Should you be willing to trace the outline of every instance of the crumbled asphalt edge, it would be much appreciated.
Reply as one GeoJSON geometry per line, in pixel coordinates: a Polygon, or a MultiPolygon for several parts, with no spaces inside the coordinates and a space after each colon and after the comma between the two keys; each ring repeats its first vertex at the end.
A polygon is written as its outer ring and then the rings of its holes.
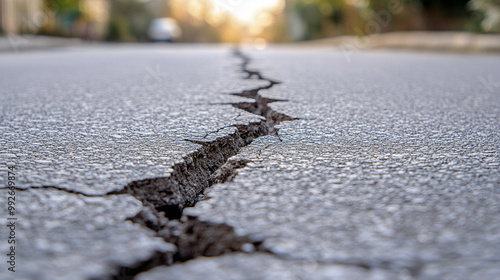
{"type": "Polygon", "coordinates": [[[227,182],[232,182],[234,178],[237,174],[237,169],[239,169],[244,167],[251,161],[243,159],[241,160],[230,160],[220,168],[212,175],[212,179],[214,180],[214,184],[223,184],[227,182]]]}
{"type": "Polygon", "coordinates": [[[106,195],[129,194],[135,197],[144,204],[143,210],[129,220],[142,225],[153,230],[168,243],[175,244],[178,250],[173,257],[157,255],[132,267],[121,267],[116,275],[111,279],[133,279],[135,275],[160,265],[170,265],[175,262],[183,262],[199,256],[216,256],[233,251],[251,251],[260,245],[261,241],[251,241],[248,237],[236,235],[233,228],[225,224],[216,224],[200,220],[196,217],[182,216],[183,208],[194,206],[197,201],[204,199],[203,191],[214,184],[231,181],[237,174],[236,170],[245,166],[249,162],[244,160],[229,162],[229,158],[237,154],[241,148],[248,145],[261,136],[272,135],[278,136],[278,129],[274,126],[283,121],[290,121],[296,119],[272,110],[268,105],[270,102],[287,101],[262,97],[259,93],[260,90],[269,89],[280,83],[263,76],[260,72],[248,69],[250,58],[238,50],[234,50],[234,55],[242,60],[241,71],[247,75],[246,79],[255,79],[267,81],[269,85],[232,94],[251,99],[255,102],[227,103],[237,108],[264,117],[262,121],[249,123],[248,125],[233,125],[237,130],[233,133],[210,142],[187,140],[201,145],[201,148],[184,157],[183,161],[175,164],[169,177],[163,177],[134,181],[125,186],[121,191],[113,191],[106,195]]]}

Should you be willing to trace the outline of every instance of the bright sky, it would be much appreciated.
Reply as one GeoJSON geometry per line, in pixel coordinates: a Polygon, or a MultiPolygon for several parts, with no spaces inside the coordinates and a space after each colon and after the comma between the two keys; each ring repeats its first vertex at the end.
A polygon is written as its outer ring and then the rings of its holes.
{"type": "Polygon", "coordinates": [[[268,9],[276,7],[282,4],[283,0],[210,0],[218,6],[229,12],[233,15],[239,20],[244,23],[251,23],[255,18],[257,14],[262,11],[268,9]]]}

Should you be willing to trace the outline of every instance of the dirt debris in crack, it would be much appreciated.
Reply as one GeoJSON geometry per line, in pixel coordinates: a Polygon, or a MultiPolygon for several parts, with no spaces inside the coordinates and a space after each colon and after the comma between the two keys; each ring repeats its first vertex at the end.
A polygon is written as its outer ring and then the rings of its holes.
{"type": "Polygon", "coordinates": [[[242,60],[240,71],[248,75],[246,79],[255,79],[267,81],[269,85],[233,94],[244,97],[254,99],[254,102],[228,103],[234,107],[264,117],[263,120],[245,125],[231,125],[236,128],[234,133],[210,142],[187,140],[202,145],[199,149],[184,157],[183,161],[174,165],[170,176],[140,180],[131,182],[120,191],[111,192],[108,194],[131,194],[144,204],[143,210],[130,220],[153,230],[165,241],[176,245],[178,250],[173,259],[156,257],[134,267],[121,267],[119,273],[134,276],[139,273],[161,264],[169,265],[173,262],[182,262],[200,256],[215,256],[234,251],[252,251],[258,247],[261,241],[251,242],[248,237],[236,235],[233,228],[225,224],[216,224],[193,217],[182,215],[184,208],[194,206],[196,202],[202,199],[204,190],[214,184],[230,181],[236,176],[236,170],[245,166],[249,161],[232,161],[228,159],[235,155],[244,147],[248,145],[261,136],[272,135],[278,136],[278,129],[274,126],[284,121],[291,121],[296,119],[275,111],[267,104],[283,100],[263,98],[258,91],[271,88],[279,83],[263,76],[260,72],[247,69],[251,59],[239,50],[235,50],[234,55],[242,60]]]}

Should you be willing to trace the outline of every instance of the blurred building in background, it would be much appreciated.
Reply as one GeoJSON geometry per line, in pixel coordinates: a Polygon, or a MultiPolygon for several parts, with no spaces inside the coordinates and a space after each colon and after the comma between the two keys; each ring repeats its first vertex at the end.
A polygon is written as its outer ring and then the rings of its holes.
{"type": "Polygon", "coordinates": [[[173,18],[181,28],[182,34],[178,40],[185,42],[282,42],[307,40],[346,35],[362,36],[377,33],[400,31],[463,31],[489,33],[500,32],[500,0],[308,0],[0,0],[0,30],[5,34],[18,34],[27,33],[80,38],[90,40],[101,40],[131,42],[136,41],[148,41],[148,27],[155,18],[173,18]]]}
{"type": "Polygon", "coordinates": [[[41,24],[42,19],[39,18],[43,16],[43,0],[0,0],[0,30],[5,33],[12,34],[16,34],[28,32],[38,32],[41,24]]]}

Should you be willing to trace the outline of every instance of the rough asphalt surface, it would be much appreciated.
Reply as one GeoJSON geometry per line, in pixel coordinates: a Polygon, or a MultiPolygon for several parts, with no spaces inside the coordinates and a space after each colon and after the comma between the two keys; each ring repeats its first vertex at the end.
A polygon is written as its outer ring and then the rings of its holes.
{"type": "MultiPolygon", "coordinates": [[[[2,185],[7,185],[7,167],[15,165],[17,173],[16,273],[9,272],[4,261],[0,279],[264,279],[498,279],[500,270],[500,86],[493,76],[500,71],[500,56],[393,52],[365,52],[346,57],[342,52],[328,49],[272,48],[262,51],[184,47],[167,49],[109,48],[0,55],[0,63],[4,70],[0,80],[2,147],[2,185]]],[[[9,246],[5,238],[0,247],[7,255],[9,246]]],[[[6,228],[1,228],[1,236],[10,236],[6,228]]],[[[7,188],[1,192],[7,201],[7,188]]]]}

